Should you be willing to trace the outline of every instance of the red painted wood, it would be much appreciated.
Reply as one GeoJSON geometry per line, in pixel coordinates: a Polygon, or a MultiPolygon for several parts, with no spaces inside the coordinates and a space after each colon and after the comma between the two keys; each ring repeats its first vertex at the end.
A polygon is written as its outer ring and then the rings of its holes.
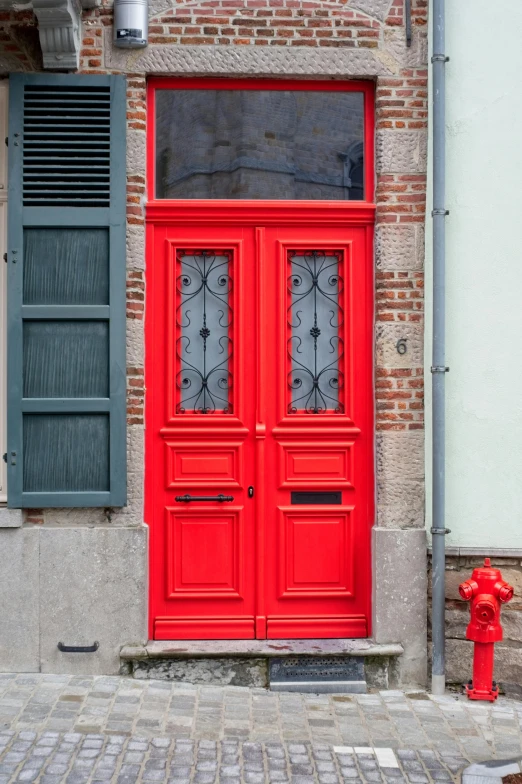
{"type": "Polygon", "coordinates": [[[215,616],[205,617],[198,617],[194,616],[189,618],[156,618],[154,626],[155,632],[154,639],[161,640],[186,640],[209,639],[253,639],[251,617],[243,618],[237,616],[229,617],[219,617],[215,616]]]}
{"type": "Polygon", "coordinates": [[[268,637],[313,637],[366,636],[370,631],[370,529],[373,521],[372,420],[372,354],[371,345],[372,299],[371,255],[365,226],[338,227],[316,223],[309,213],[301,226],[271,227],[266,230],[266,253],[272,271],[268,310],[271,314],[265,339],[273,360],[267,364],[264,383],[273,393],[267,399],[267,431],[264,481],[267,495],[267,511],[264,528],[266,561],[265,578],[265,601],[268,637]],[[286,413],[290,400],[287,379],[289,368],[286,347],[289,332],[286,310],[290,302],[287,292],[290,251],[305,251],[314,248],[336,250],[344,279],[342,298],[345,317],[341,332],[344,342],[344,413],[309,414],[304,412],[286,413]],[[326,479],[326,486],[342,491],[342,506],[290,505],[291,490],[325,490],[324,472],[331,471],[337,465],[337,476],[326,479]],[[305,472],[296,476],[292,455],[305,456],[305,472]]]}
{"type": "Polygon", "coordinates": [[[267,639],[310,639],[333,638],[359,638],[368,636],[367,618],[363,616],[359,617],[353,616],[342,618],[320,616],[322,617],[288,618],[269,619],[267,627],[267,639]]]}
{"type": "Polygon", "coordinates": [[[210,222],[208,226],[149,225],[149,247],[147,335],[147,506],[151,529],[151,592],[155,638],[166,639],[171,635],[180,639],[195,637],[254,638],[255,592],[255,503],[247,494],[247,486],[255,484],[255,442],[254,438],[256,357],[255,332],[249,319],[255,312],[256,293],[253,232],[240,228],[223,228],[210,222]],[[230,301],[234,313],[231,334],[234,344],[231,372],[234,377],[232,414],[219,413],[209,414],[177,413],[177,384],[176,341],[179,335],[175,317],[177,304],[176,280],[180,272],[179,256],[184,252],[203,248],[228,254],[234,283],[230,301]],[[221,492],[234,498],[233,503],[182,503],[174,501],[177,495],[216,495],[221,492]]]}
{"type": "MultiPolygon", "coordinates": [[[[373,289],[372,248],[374,209],[372,203],[328,202],[152,201],[147,207],[146,395],[146,519],[150,526],[151,637],[162,639],[364,637],[371,633],[370,533],[374,515],[372,366],[373,362],[373,289]],[[175,355],[176,257],[180,250],[200,248],[230,252],[233,267],[234,413],[200,415],[176,412],[175,355]],[[319,248],[338,254],[343,271],[344,343],[344,414],[289,414],[287,326],[289,253],[319,248]],[[342,490],[341,506],[297,506],[290,503],[292,490],[342,490]],[[234,496],[234,503],[175,503],[175,495],[214,495],[220,492],[234,496]],[[248,486],[256,488],[253,499],[248,496],[248,486]]],[[[280,89],[347,89],[339,83],[273,83],[280,89]]],[[[180,85],[178,80],[150,80],[149,107],[156,87],[180,85]]],[[[373,180],[372,143],[367,139],[367,190],[373,180]]],[[[183,86],[217,87],[215,80],[184,80],[183,86]]],[[[153,129],[149,141],[149,185],[153,181],[153,129]]],[[[235,86],[257,90],[260,82],[240,82],[235,86]]],[[[219,86],[233,88],[232,83],[218,80],[219,86]]],[[[373,102],[367,100],[368,120],[373,102]]],[[[372,89],[363,83],[368,98],[372,89]]]]}

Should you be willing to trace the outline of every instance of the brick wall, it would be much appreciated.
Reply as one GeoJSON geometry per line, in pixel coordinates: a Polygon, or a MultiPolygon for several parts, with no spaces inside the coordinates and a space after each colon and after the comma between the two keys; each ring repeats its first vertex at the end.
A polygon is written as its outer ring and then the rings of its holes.
{"type": "Polygon", "coordinates": [[[331,4],[330,8],[319,2],[300,3],[296,0],[284,0],[278,3],[273,0],[255,0],[244,7],[232,0],[222,0],[159,15],[152,19],[149,30],[151,43],[267,45],[274,46],[357,46],[378,47],[379,22],[355,11],[349,11],[331,4]]]}
{"type": "Polygon", "coordinates": [[[42,57],[38,39],[37,20],[32,10],[17,11],[9,10],[0,10],[0,67],[6,74],[11,70],[19,71],[24,70],[42,70],[42,57]]]}

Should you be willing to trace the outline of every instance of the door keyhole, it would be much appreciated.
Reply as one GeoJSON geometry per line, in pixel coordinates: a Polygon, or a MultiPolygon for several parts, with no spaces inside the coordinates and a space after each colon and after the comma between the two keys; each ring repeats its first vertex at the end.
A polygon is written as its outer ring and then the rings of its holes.
{"type": "Polygon", "coordinates": [[[254,488],[253,486],[249,486],[248,489],[248,497],[251,498],[254,496],[254,488]]]}

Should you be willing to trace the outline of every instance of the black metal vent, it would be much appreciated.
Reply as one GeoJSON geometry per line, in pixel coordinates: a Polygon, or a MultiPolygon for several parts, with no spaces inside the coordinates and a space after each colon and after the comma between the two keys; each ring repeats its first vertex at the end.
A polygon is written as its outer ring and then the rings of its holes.
{"type": "Polygon", "coordinates": [[[306,491],[302,492],[295,492],[291,492],[291,505],[304,505],[308,504],[315,505],[331,505],[333,504],[338,505],[342,504],[342,495],[341,491],[314,491],[310,492],[306,491]]]}
{"type": "Polygon", "coordinates": [[[110,87],[25,85],[24,96],[23,157],[23,205],[30,207],[108,207],[110,202],[110,87]]]}

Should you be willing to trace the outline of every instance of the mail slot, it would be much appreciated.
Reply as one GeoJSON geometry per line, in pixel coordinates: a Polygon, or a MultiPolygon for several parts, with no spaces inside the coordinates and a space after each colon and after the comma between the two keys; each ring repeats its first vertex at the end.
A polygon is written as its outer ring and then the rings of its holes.
{"type": "Polygon", "coordinates": [[[342,495],[341,491],[321,492],[308,492],[291,492],[291,505],[298,505],[308,504],[313,505],[331,505],[335,504],[340,505],[342,502],[342,495]]]}

